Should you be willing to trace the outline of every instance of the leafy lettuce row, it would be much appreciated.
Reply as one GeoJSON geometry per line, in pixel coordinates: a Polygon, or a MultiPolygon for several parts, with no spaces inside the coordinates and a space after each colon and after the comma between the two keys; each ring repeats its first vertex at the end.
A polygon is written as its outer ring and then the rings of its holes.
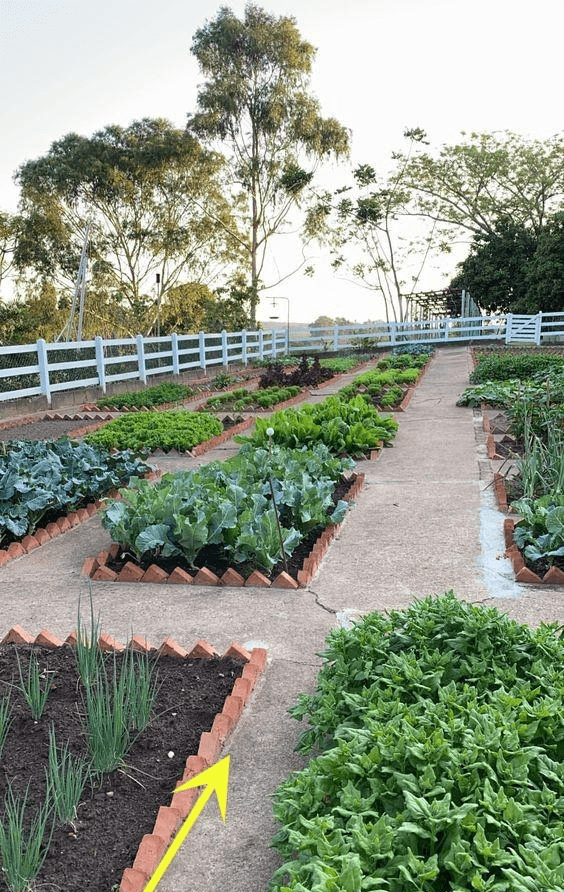
{"type": "Polygon", "coordinates": [[[224,462],[214,462],[197,469],[165,475],[155,486],[140,480],[132,488],[121,490],[122,499],[109,504],[101,520],[114,539],[140,559],[149,555],[165,557],[181,556],[192,565],[204,546],[215,545],[235,564],[255,564],[269,571],[281,558],[281,546],[272,494],[277,508],[285,554],[289,555],[310,530],[341,521],[349,504],[341,500],[334,508],[332,498],[335,485],[344,471],[355,465],[351,460],[335,458],[326,447],[319,445],[312,449],[256,448],[248,443],[232,458],[224,462]]]}
{"type": "Polygon", "coordinates": [[[360,395],[346,401],[337,396],[330,396],[318,404],[304,404],[296,408],[288,408],[276,412],[267,419],[257,418],[253,437],[236,437],[239,442],[250,442],[263,446],[271,440],[276,444],[298,448],[322,444],[329,448],[333,454],[345,454],[355,457],[362,457],[372,449],[379,448],[382,444],[390,446],[399,425],[392,416],[383,416],[360,395]],[[266,432],[270,429],[274,430],[272,436],[266,432]]]}
{"type": "Polygon", "coordinates": [[[33,533],[47,513],[54,510],[62,515],[103,496],[135,477],[144,475],[149,468],[129,452],[109,454],[105,449],[82,443],[61,440],[56,442],[11,441],[2,445],[0,453],[0,546],[33,533]]]}
{"type": "Polygon", "coordinates": [[[168,450],[188,451],[198,444],[220,434],[224,430],[221,422],[209,413],[181,410],[145,412],[115,418],[99,430],[85,438],[86,442],[108,448],[129,449],[136,451],[152,451],[157,449],[168,450]]]}
{"type": "Polygon", "coordinates": [[[352,629],[331,632],[315,694],[302,696],[292,712],[298,718],[308,717],[310,726],[300,739],[303,753],[318,752],[305,769],[292,775],[277,791],[274,810],[281,827],[272,843],[286,860],[273,879],[269,892],[363,892],[367,890],[438,892],[475,890],[529,892],[564,888],[564,642],[553,625],[533,631],[490,609],[461,604],[450,591],[442,598],[421,600],[406,611],[369,615],[352,629]]]}

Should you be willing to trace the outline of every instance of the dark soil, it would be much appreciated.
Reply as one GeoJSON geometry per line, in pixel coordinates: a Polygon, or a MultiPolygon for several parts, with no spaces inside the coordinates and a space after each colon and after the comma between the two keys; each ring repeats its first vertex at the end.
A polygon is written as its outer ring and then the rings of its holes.
{"type": "MultiPolygon", "coordinates": [[[[237,565],[227,557],[222,549],[214,545],[209,545],[200,550],[192,566],[180,556],[165,558],[154,552],[149,553],[139,560],[124,546],[116,559],[109,559],[107,566],[118,574],[128,561],[146,571],[153,563],[169,574],[178,566],[193,577],[197,574],[199,568],[205,567],[220,577],[230,566],[246,578],[257,568],[252,565],[237,565]]],[[[324,527],[318,527],[313,530],[303,539],[286,560],[286,564],[281,560],[269,571],[263,568],[258,568],[262,574],[272,581],[282,572],[286,571],[295,579],[299,570],[303,568],[304,561],[310,554],[324,527]]],[[[356,474],[348,478],[344,478],[337,484],[333,493],[333,503],[336,507],[338,501],[346,497],[356,479],[356,474]]]]}
{"type": "MultiPolygon", "coordinates": [[[[120,882],[124,869],[132,864],[143,835],[152,832],[159,806],[170,804],[173,788],[182,777],[188,755],[196,754],[202,732],[210,730],[216,713],[220,712],[236,678],[241,675],[243,664],[228,658],[201,660],[149,656],[155,663],[159,686],[153,721],[135,742],[126,757],[122,768],[98,779],[94,786],[87,788],[79,805],[75,822],[62,828],[56,822],[47,857],[37,879],[37,888],[56,889],[60,892],[109,891],[120,882]]],[[[10,691],[13,719],[2,754],[0,777],[0,796],[3,802],[8,782],[16,794],[23,795],[29,783],[29,800],[32,811],[42,802],[45,794],[45,767],[47,763],[49,727],[54,724],[58,745],[67,744],[74,754],[87,759],[88,753],[83,723],[84,709],[83,688],[76,669],[73,649],[67,646],[54,649],[5,645],[0,648],[0,679],[6,692],[10,691]],[[40,668],[52,674],[53,682],[41,720],[34,721],[21,693],[9,685],[19,684],[18,655],[26,678],[30,651],[36,654],[40,668]]],[[[108,655],[108,671],[113,671],[114,655],[108,655]]],[[[0,891],[8,888],[0,876],[0,891]]],[[[116,666],[120,666],[122,657],[115,654],[116,666]]]]}
{"type": "Polygon", "coordinates": [[[71,431],[76,430],[88,424],[89,420],[74,419],[72,420],[39,420],[32,423],[6,429],[0,429],[0,441],[9,441],[26,440],[30,441],[43,440],[55,440],[68,435],[71,431]]]}

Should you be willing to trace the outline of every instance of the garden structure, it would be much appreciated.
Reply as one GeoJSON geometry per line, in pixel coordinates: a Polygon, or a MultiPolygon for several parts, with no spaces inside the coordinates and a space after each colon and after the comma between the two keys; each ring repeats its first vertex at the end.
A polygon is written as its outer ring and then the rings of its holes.
{"type": "MultiPolygon", "coordinates": [[[[18,623],[33,636],[46,627],[63,639],[76,623],[76,601],[91,588],[94,607],[102,616],[104,627],[120,641],[130,641],[132,631],[156,643],[170,636],[185,646],[198,639],[207,639],[223,654],[234,640],[249,652],[256,648],[266,650],[267,664],[226,747],[232,759],[227,819],[223,824],[214,805],[209,804],[160,883],[160,892],[176,892],[179,888],[231,892],[263,892],[282,859],[269,845],[276,828],[272,815],[271,796],[289,774],[307,763],[294,749],[302,728],[288,713],[300,693],[314,693],[325,638],[332,629],[345,629],[367,612],[405,609],[417,599],[452,589],[460,600],[498,608],[514,619],[537,627],[541,621],[564,623],[564,588],[547,584],[525,585],[515,581],[512,563],[504,557],[503,518],[496,503],[481,411],[455,405],[473,367],[470,351],[459,347],[438,350],[404,412],[397,415],[399,425],[393,448],[382,450],[376,460],[361,462],[366,484],[313,576],[303,589],[278,589],[273,587],[180,585],[90,580],[81,573],[86,558],[108,549],[111,540],[97,514],[1,567],[0,606],[6,630],[18,623]]],[[[162,455],[150,459],[164,473],[235,455],[240,446],[227,439],[204,456],[162,455]]],[[[350,372],[342,381],[306,396],[308,403],[320,403],[356,376],[350,372]]]]}

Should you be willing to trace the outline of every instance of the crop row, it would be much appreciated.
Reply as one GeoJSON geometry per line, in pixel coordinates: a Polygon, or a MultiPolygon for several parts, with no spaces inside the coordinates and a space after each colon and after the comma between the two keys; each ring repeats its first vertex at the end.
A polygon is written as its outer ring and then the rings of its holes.
{"type": "Polygon", "coordinates": [[[564,569],[564,356],[552,353],[520,354],[508,353],[481,356],[471,378],[475,385],[460,395],[459,404],[475,406],[485,403],[503,408],[507,413],[510,423],[510,433],[520,442],[524,455],[514,459],[519,469],[519,477],[508,484],[513,511],[521,516],[513,531],[514,542],[521,550],[529,568],[541,576],[552,566],[564,569]]]}
{"type": "Polygon", "coordinates": [[[368,615],[351,629],[330,632],[314,695],[303,695],[291,711],[296,718],[309,720],[298,749],[313,756],[306,767],[289,777],[276,792],[274,811],[280,827],[272,842],[285,861],[274,877],[269,892],[358,892],[381,889],[397,892],[413,889],[428,892],[479,890],[490,892],[539,892],[564,888],[564,687],[562,682],[563,640],[550,625],[533,631],[490,609],[460,603],[452,593],[414,603],[407,611],[368,615]]]}

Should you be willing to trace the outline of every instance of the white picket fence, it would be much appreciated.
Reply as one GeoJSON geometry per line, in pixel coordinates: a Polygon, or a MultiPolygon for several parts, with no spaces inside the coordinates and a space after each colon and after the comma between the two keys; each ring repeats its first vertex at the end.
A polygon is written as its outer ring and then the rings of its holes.
{"type": "Polygon", "coordinates": [[[435,318],[428,321],[338,326],[317,329],[306,326],[302,332],[292,328],[289,344],[287,330],[205,333],[144,338],[106,339],[99,337],[89,341],[62,343],[47,343],[41,338],[34,344],[0,347],[0,402],[25,397],[43,396],[50,406],[53,392],[91,387],[105,394],[108,385],[122,381],[138,381],[145,384],[149,378],[161,375],[174,376],[215,367],[246,366],[251,360],[270,361],[283,354],[354,349],[391,348],[406,344],[497,341],[540,345],[549,342],[564,341],[564,312],[527,316],[506,315],[435,318]]]}

